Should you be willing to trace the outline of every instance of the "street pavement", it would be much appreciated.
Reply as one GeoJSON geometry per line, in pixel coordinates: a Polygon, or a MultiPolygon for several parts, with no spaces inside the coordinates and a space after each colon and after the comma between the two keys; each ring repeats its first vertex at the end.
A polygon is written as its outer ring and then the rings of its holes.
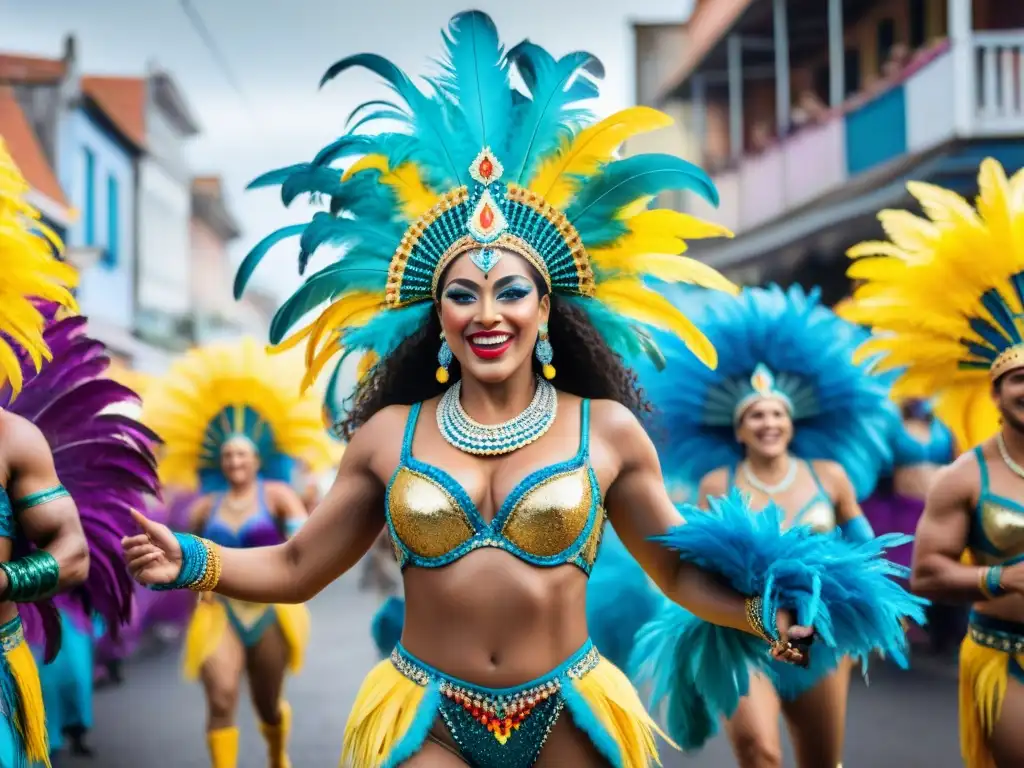
{"type": "MultiPolygon", "coordinates": [[[[181,681],[175,648],[146,652],[126,666],[126,682],[121,686],[101,689],[96,694],[95,727],[89,740],[97,755],[92,760],[61,758],[54,768],[208,768],[203,736],[204,704],[199,686],[181,681]]],[[[962,764],[958,757],[955,672],[950,663],[917,658],[910,673],[872,665],[869,687],[855,679],[850,700],[844,768],[956,768],[962,764]]],[[[375,596],[357,591],[358,573],[349,574],[312,602],[313,634],[305,671],[288,683],[287,694],[296,714],[291,756],[295,768],[336,768],[347,714],[364,674],[378,660],[368,633],[368,621],[378,603],[375,596]]],[[[726,744],[719,737],[696,756],[684,756],[663,749],[665,768],[725,768],[736,765],[726,744]]],[[[243,701],[239,719],[242,732],[241,768],[263,768],[267,763],[248,701],[243,701]]],[[[786,766],[794,765],[788,751],[786,766]]]]}

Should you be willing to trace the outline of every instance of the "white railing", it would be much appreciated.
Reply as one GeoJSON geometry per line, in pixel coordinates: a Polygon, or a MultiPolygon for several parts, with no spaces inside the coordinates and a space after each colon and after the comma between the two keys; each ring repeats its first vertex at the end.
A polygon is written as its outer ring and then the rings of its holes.
{"type": "Polygon", "coordinates": [[[974,110],[975,130],[980,133],[1013,134],[1024,134],[1024,30],[994,32],[980,31],[973,34],[974,52],[974,110]]]}

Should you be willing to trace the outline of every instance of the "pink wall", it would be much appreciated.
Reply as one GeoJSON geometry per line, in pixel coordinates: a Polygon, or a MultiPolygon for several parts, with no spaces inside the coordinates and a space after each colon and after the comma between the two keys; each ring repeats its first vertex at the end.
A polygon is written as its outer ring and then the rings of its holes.
{"type": "Polygon", "coordinates": [[[191,276],[195,310],[201,313],[210,313],[220,310],[220,314],[229,314],[228,306],[232,302],[230,264],[227,248],[213,230],[200,220],[193,218],[190,225],[191,243],[191,276]]]}

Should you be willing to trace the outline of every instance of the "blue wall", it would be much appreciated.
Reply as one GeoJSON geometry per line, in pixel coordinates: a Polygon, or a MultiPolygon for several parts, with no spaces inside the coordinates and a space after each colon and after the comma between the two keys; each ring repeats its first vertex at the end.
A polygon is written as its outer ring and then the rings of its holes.
{"type": "Polygon", "coordinates": [[[58,171],[61,183],[78,217],[67,230],[67,246],[100,246],[103,250],[100,261],[81,275],[78,297],[83,314],[125,328],[131,327],[133,320],[133,271],[135,267],[134,238],[135,204],[134,165],[129,147],[84,109],[79,108],[70,113],[59,128],[58,171]]]}
{"type": "Polygon", "coordinates": [[[865,171],[886,161],[905,155],[907,151],[907,133],[905,88],[901,85],[885,93],[864,106],[846,116],[846,148],[848,173],[852,176],[865,171]]]}

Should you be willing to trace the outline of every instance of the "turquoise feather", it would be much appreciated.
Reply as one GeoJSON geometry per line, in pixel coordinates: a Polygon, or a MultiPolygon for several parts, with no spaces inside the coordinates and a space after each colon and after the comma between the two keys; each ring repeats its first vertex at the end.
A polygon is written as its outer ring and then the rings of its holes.
{"type": "Polygon", "coordinates": [[[300,224],[286,226],[275,231],[259,242],[245,257],[236,274],[234,282],[234,298],[240,299],[256,268],[272,247],[286,238],[301,236],[307,225],[300,224]]]}
{"type": "Polygon", "coordinates": [[[381,144],[382,136],[355,135],[348,132],[325,147],[314,157],[313,165],[329,165],[339,159],[352,156],[369,154],[375,151],[381,144]]]}
{"type": "Polygon", "coordinates": [[[285,301],[275,314],[270,324],[270,339],[273,344],[279,344],[298,322],[307,314],[323,304],[346,292],[356,290],[364,290],[382,293],[387,279],[387,266],[375,268],[342,262],[328,266],[305,281],[302,286],[285,301]]]}
{"type": "Polygon", "coordinates": [[[559,149],[563,141],[570,138],[592,114],[587,110],[569,109],[569,105],[597,95],[597,88],[585,86],[587,81],[579,76],[581,71],[602,72],[599,61],[591,54],[584,52],[572,53],[556,61],[547,51],[527,41],[515,46],[509,53],[509,59],[513,61],[530,91],[531,98],[521,106],[515,117],[505,164],[508,181],[524,184],[530,179],[544,157],[559,149]],[[571,85],[575,77],[582,85],[571,85]]]}
{"type": "Polygon", "coordinates": [[[504,156],[509,130],[507,119],[512,110],[509,68],[496,26],[489,16],[478,10],[457,14],[451,21],[445,36],[447,60],[442,62],[443,74],[433,79],[440,92],[461,108],[454,115],[459,121],[466,140],[459,160],[468,168],[483,147],[489,147],[499,158],[504,156]]]}
{"type": "Polygon", "coordinates": [[[408,118],[408,114],[402,106],[395,102],[385,99],[374,99],[360,104],[351,111],[346,119],[345,128],[347,132],[351,132],[351,127],[352,123],[361,112],[366,109],[373,106],[381,106],[404,112],[408,118]]]}
{"type": "Polygon", "coordinates": [[[412,335],[422,330],[434,308],[430,302],[422,302],[380,313],[363,326],[346,329],[342,336],[342,343],[345,348],[373,351],[381,360],[393,353],[398,346],[412,335]]]}
{"type": "Polygon", "coordinates": [[[583,182],[566,214],[590,248],[611,242],[599,233],[621,209],[644,197],[655,196],[668,190],[688,190],[696,193],[716,207],[719,202],[718,192],[709,176],[697,166],[674,156],[662,154],[646,154],[608,163],[596,174],[583,182]]]}
{"type": "Polygon", "coordinates": [[[300,237],[300,267],[304,267],[310,257],[323,245],[341,246],[359,244],[376,249],[390,258],[396,245],[402,237],[404,229],[401,225],[387,222],[374,222],[360,219],[336,217],[326,212],[317,212],[300,237]]]}
{"type": "Polygon", "coordinates": [[[453,186],[468,183],[468,166],[458,166],[455,155],[450,148],[451,134],[439,104],[420,91],[405,73],[390,61],[376,54],[363,53],[344,58],[330,67],[321,80],[321,87],[338,75],[354,67],[362,67],[373,72],[385,80],[408,104],[411,112],[410,127],[428,134],[431,140],[416,142],[416,159],[426,165],[432,165],[449,176],[453,186]]]}
{"type": "Polygon", "coordinates": [[[308,168],[309,164],[305,163],[299,163],[264,173],[253,180],[246,186],[247,190],[262,188],[273,186],[280,186],[291,176],[308,168]]]}

